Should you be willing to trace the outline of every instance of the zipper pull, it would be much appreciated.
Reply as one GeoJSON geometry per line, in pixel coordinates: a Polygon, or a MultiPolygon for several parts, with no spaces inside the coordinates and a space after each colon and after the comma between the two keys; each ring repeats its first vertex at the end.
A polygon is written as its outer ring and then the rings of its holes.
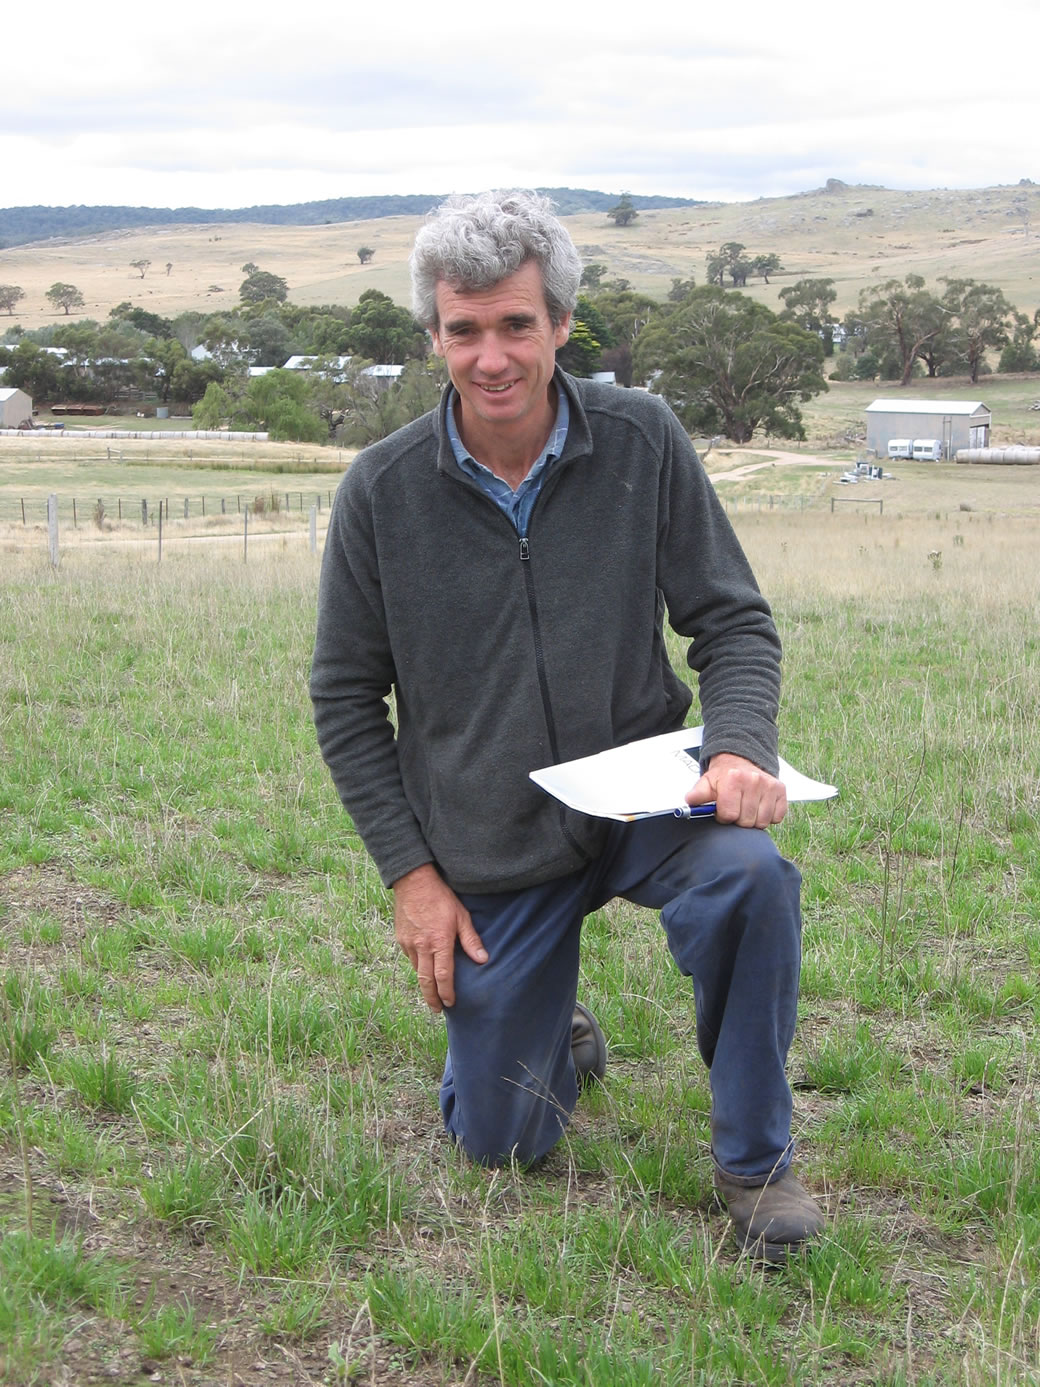
{"type": "Polygon", "coordinates": [[[520,537],[519,542],[519,557],[522,562],[529,561],[530,555],[530,550],[529,539],[526,537],[520,537]]]}

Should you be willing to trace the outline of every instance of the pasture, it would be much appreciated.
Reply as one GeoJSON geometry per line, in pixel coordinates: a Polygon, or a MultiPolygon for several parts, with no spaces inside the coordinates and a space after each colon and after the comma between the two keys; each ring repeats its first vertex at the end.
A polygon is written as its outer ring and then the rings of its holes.
{"type": "MultiPolygon", "coordinates": [[[[162,561],[103,532],[77,543],[63,520],[61,565],[49,566],[45,531],[5,521],[0,534],[0,1055],[0,1381],[22,1383],[344,1384],[415,1387],[638,1387],[686,1384],[980,1384],[1040,1382],[1040,531],[1040,469],[918,468],[890,483],[891,504],[831,506],[828,473],[789,466],[725,485],[735,524],[776,612],[787,655],[780,747],[792,763],[841,787],[838,801],[794,808],[776,837],[804,871],[805,940],[800,1027],[791,1060],[801,1172],[829,1211],[827,1235],[809,1258],[770,1273],[736,1260],[711,1192],[707,1083],[695,1051],[692,1000],[651,913],[615,904],[586,922],[581,993],[603,1021],[612,1056],[605,1085],[583,1098],[566,1140],[536,1174],[472,1169],[441,1138],[435,1102],[445,1043],[393,941],[389,902],[336,798],[315,746],[306,691],[318,565],[299,526],[245,562],[226,546],[172,544],[162,561]],[[757,485],[800,505],[753,505],[757,485]]],[[[101,456],[80,472],[88,497],[113,481],[101,456]]],[[[0,496],[5,506],[26,480],[3,455],[0,496]]],[[[228,491],[237,478],[225,469],[190,478],[228,491]]],[[[254,482],[270,484],[266,450],[257,450],[254,482]]]]}
{"type": "MultiPolygon", "coordinates": [[[[896,191],[859,185],[754,201],[642,212],[631,226],[619,229],[601,213],[587,213],[564,218],[584,261],[606,264],[609,277],[623,277],[642,292],[664,299],[674,278],[704,280],[706,255],[732,239],[745,244],[750,254],[777,252],[785,269],[768,284],[753,279],[746,292],[777,310],[779,289],[803,277],[832,277],[838,296],[834,310],[839,317],[855,306],[859,289],[913,272],[924,276],[935,290],[939,276],[969,277],[997,284],[1020,310],[1032,315],[1040,299],[1036,228],[1040,221],[1040,188],[1031,185],[965,190],[896,191]]],[[[236,306],[245,263],[251,262],[286,279],[294,304],[355,304],[364,290],[376,287],[402,305],[409,301],[407,260],[420,218],[400,217],[308,227],[235,224],[144,228],[0,249],[0,282],[20,285],[27,295],[12,320],[27,329],[67,320],[44,297],[54,281],[74,283],[84,295],[84,307],[70,317],[105,319],[112,307],[124,301],[170,318],[189,309],[215,313],[236,306]],[[356,253],[363,244],[374,249],[373,261],[362,267],[356,253]],[[151,262],[143,277],[131,265],[140,259],[151,262]]]]}

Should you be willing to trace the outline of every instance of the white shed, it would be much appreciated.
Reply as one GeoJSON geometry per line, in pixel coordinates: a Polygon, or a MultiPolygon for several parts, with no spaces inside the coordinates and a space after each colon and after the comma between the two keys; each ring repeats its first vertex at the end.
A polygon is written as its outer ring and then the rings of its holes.
{"type": "Polygon", "coordinates": [[[0,389],[0,427],[11,429],[20,427],[24,422],[32,420],[32,399],[26,392],[18,388],[5,387],[0,389]]]}
{"type": "Polygon", "coordinates": [[[952,458],[958,449],[988,446],[992,417],[991,411],[980,401],[966,401],[888,398],[875,400],[867,409],[867,448],[880,457],[886,456],[889,442],[894,439],[918,440],[938,440],[943,446],[943,457],[952,458]]]}

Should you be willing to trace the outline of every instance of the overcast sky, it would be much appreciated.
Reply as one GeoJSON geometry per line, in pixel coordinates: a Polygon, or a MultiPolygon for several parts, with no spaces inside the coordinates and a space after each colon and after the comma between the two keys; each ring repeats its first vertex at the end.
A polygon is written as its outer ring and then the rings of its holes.
{"type": "Polygon", "coordinates": [[[521,3],[478,6],[422,0],[256,3],[86,4],[55,0],[41,8],[21,7],[17,34],[9,23],[0,82],[2,205],[111,204],[232,207],[380,193],[437,193],[506,186],[570,186],[730,201],[805,191],[833,178],[898,188],[975,187],[1040,178],[1040,0],[842,5],[833,0],[712,4],[521,3]]]}

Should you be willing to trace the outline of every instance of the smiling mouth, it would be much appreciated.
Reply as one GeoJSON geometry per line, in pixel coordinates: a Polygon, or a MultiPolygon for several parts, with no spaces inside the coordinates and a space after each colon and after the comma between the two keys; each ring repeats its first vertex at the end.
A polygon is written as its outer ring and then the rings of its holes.
{"type": "Polygon", "coordinates": [[[503,393],[512,388],[514,382],[511,381],[503,384],[491,385],[480,384],[479,387],[484,393],[503,393]]]}

